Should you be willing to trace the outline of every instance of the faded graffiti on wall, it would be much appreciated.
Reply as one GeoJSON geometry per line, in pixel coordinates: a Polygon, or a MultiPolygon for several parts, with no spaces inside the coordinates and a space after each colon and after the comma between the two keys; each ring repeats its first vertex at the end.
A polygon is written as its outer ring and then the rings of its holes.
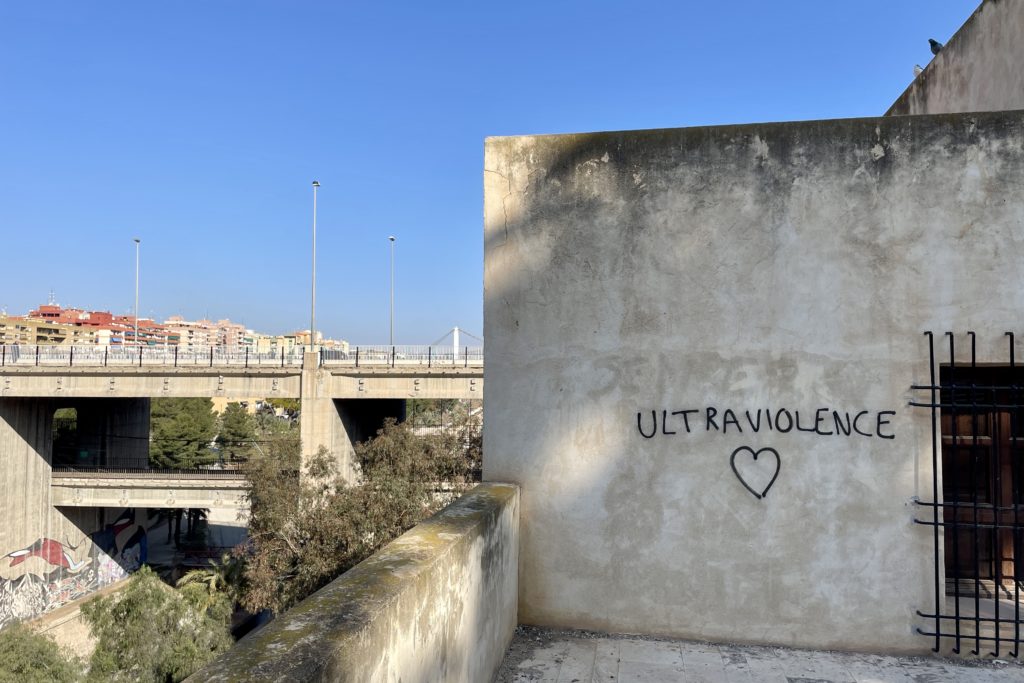
{"type": "Polygon", "coordinates": [[[147,511],[135,510],[127,509],[119,513],[114,521],[74,543],[65,538],[64,542],[43,536],[25,547],[13,550],[0,557],[0,627],[14,621],[34,618],[123,578],[147,561],[148,543],[146,524],[147,511]]]}

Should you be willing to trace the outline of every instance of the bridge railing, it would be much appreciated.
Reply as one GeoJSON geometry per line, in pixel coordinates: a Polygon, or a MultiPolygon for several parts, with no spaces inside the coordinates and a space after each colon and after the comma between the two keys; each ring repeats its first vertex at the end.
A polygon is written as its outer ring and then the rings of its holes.
{"type": "MultiPolygon", "coordinates": [[[[0,367],[215,367],[301,367],[303,360],[303,350],[297,347],[289,351],[263,352],[228,347],[142,346],[46,345],[0,345],[0,367]]],[[[350,347],[347,351],[322,348],[318,357],[321,365],[398,367],[403,366],[448,367],[479,367],[483,365],[483,346],[454,348],[450,346],[390,346],[371,345],[350,347]]]]}
{"type": "Polygon", "coordinates": [[[38,345],[0,345],[0,367],[71,367],[80,366],[115,367],[144,367],[148,366],[175,367],[290,367],[302,365],[302,350],[263,352],[220,346],[205,347],[151,346],[38,345]]]}
{"type": "Polygon", "coordinates": [[[99,468],[63,466],[53,466],[52,473],[53,478],[92,478],[111,479],[134,478],[189,480],[237,480],[245,477],[245,473],[237,469],[203,469],[197,468],[183,469],[121,468],[99,468]]]}
{"type": "Polygon", "coordinates": [[[321,365],[380,366],[390,367],[409,366],[442,367],[478,367],[483,365],[483,347],[462,347],[456,350],[451,346],[387,346],[373,345],[350,347],[348,351],[333,349],[323,349],[320,355],[321,365]]]}

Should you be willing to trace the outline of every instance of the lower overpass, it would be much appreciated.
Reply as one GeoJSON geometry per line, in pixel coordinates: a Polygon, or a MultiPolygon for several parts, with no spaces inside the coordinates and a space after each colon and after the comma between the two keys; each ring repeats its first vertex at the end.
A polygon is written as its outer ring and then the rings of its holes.
{"type": "Polygon", "coordinates": [[[234,510],[244,514],[249,510],[246,495],[246,479],[239,470],[179,470],[123,469],[80,470],[71,468],[53,467],[51,474],[50,488],[52,505],[56,507],[113,508],[192,508],[234,510]]]}

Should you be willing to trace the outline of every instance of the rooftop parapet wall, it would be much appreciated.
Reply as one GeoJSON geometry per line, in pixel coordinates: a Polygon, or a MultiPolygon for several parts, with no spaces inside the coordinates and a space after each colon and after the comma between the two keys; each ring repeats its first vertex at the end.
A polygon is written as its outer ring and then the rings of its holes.
{"type": "Polygon", "coordinates": [[[515,485],[483,483],[260,630],[241,640],[234,648],[187,681],[405,681],[409,683],[432,681],[490,681],[501,663],[516,627],[519,490],[515,485]]]}
{"type": "Polygon", "coordinates": [[[985,0],[889,109],[886,115],[911,115],[1024,109],[1024,3],[1019,0],[985,0]]]}
{"type": "Polygon", "coordinates": [[[1005,330],[1020,329],[1024,298],[1024,115],[1003,113],[866,119],[489,139],[485,159],[485,320],[487,383],[484,479],[518,482],[523,489],[519,613],[521,623],[703,639],[881,651],[926,651],[932,642],[915,634],[916,610],[932,608],[932,529],[914,524],[914,496],[931,497],[931,424],[929,410],[909,407],[911,385],[929,383],[926,330],[977,330],[979,360],[1006,363],[1005,330]]]}

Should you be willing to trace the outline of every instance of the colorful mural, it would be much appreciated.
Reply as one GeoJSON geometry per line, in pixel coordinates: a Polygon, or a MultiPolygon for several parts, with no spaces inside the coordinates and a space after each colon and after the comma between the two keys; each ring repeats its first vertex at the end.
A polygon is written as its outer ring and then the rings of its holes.
{"type": "Polygon", "coordinates": [[[33,618],[123,578],[146,562],[148,554],[147,518],[156,516],[156,511],[125,509],[111,522],[73,544],[66,537],[63,542],[43,536],[30,544],[0,556],[0,628],[12,621],[33,618]]]}

